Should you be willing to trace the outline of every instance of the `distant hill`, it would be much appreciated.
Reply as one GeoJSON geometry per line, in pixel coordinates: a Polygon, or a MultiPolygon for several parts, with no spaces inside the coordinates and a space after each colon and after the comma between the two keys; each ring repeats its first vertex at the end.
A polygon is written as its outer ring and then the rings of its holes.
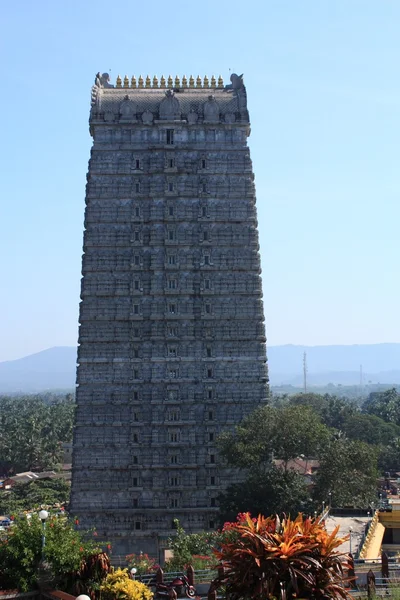
{"type": "MultiPolygon", "coordinates": [[[[360,364],[363,368],[363,383],[400,383],[400,344],[386,344],[357,345],[345,346],[301,346],[289,345],[268,347],[269,371],[272,385],[278,386],[283,384],[302,385],[302,376],[303,353],[307,352],[308,378],[308,385],[325,385],[329,384],[358,385],[360,380],[360,364]]],[[[76,347],[54,347],[14,361],[0,362],[0,393],[30,393],[48,390],[61,389],[70,390],[75,387],[76,364],[76,347]]]]}
{"type": "Polygon", "coordinates": [[[75,347],[54,347],[16,360],[0,362],[0,393],[13,393],[20,392],[29,393],[59,389],[69,390],[75,387],[76,364],[77,350],[75,347]]]}

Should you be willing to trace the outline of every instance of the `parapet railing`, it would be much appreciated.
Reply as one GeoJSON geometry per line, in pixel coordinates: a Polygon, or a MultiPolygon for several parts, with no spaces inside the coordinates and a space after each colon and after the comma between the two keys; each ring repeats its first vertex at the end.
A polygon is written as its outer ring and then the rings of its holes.
{"type": "Polygon", "coordinates": [[[363,559],[367,553],[369,547],[375,534],[376,527],[379,522],[379,510],[376,510],[372,519],[369,525],[367,533],[359,555],[359,559],[363,559]]]}

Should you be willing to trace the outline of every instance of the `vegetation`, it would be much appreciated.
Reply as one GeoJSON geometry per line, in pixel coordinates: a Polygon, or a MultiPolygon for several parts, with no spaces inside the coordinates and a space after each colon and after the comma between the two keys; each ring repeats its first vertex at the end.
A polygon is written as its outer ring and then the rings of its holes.
{"type": "Polygon", "coordinates": [[[288,518],[281,523],[277,517],[266,518],[261,515],[255,520],[248,514],[241,515],[237,524],[230,524],[226,529],[232,533],[221,544],[221,548],[214,553],[224,568],[224,575],[216,581],[216,585],[225,587],[227,597],[233,600],[271,598],[286,600],[298,598],[328,599],[349,598],[345,586],[341,556],[337,549],[345,539],[336,538],[338,527],[330,535],[319,522],[299,515],[294,521],[288,518]]]}
{"type": "Polygon", "coordinates": [[[107,575],[107,576],[104,582],[101,586],[101,596],[102,600],[150,600],[153,598],[153,594],[149,588],[144,584],[136,580],[131,579],[128,574],[127,569],[117,569],[117,570],[107,575]]]}
{"type": "Polygon", "coordinates": [[[310,491],[304,476],[290,470],[285,470],[271,463],[267,470],[252,470],[246,479],[245,484],[234,484],[228,487],[225,493],[221,494],[219,498],[221,522],[234,520],[238,512],[245,510],[255,514],[262,512],[296,514],[300,512],[312,512],[313,506],[310,491]]]}
{"type": "Polygon", "coordinates": [[[281,397],[276,400],[281,407],[288,403],[311,407],[320,416],[322,423],[331,428],[336,429],[339,434],[353,440],[357,440],[366,443],[377,451],[379,469],[382,473],[400,469],[400,394],[395,387],[391,389],[372,393],[358,405],[354,401],[344,398],[340,398],[326,394],[322,396],[317,394],[298,394],[288,397],[281,397]]]}
{"type": "Polygon", "coordinates": [[[0,515],[16,515],[22,512],[33,511],[43,506],[53,506],[57,504],[61,505],[68,502],[70,493],[70,484],[63,479],[48,479],[44,480],[40,480],[27,483],[17,483],[11,489],[0,492],[0,515]]]}
{"type": "Polygon", "coordinates": [[[213,549],[218,545],[221,536],[220,532],[202,532],[194,534],[187,534],[180,524],[179,520],[175,519],[174,522],[176,529],[176,535],[168,540],[168,546],[173,552],[173,558],[169,559],[163,567],[165,571],[178,571],[186,569],[190,565],[197,569],[215,568],[216,562],[213,555],[213,549]]]}
{"type": "Polygon", "coordinates": [[[288,514],[311,513],[330,495],[334,506],[351,506],[365,508],[376,498],[377,480],[380,471],[400,470],[400,428],[396,420],[400,414],[400,396],[394,389],[372,394],[361,406],[348,399],[310,393],[273,398],[273,404],[260,407],[249,416],[232,432],[224,432],[219,439],[220,452],[227,464],[242,471],[244,483],[232,485],[219,497],[221,522],[232,519],[239,512],[250,511],[254,514],[284,513],[288,514]],[[303,473],[291,470],[293,459],[303,458],[303,465],[307,466],[308,459],[317,459],[319,463],[317,474],[313,480],[307,479],[303,473]]]}
{"type": "MultiPolygon", "coordinates": [[[[14,524],[0,541],[0,589],[17,589],[22,592],[34,589],[38,585],[39,567],[42,561],[42,524],[37,514],[33,514],[30,519],[24,516],[16,518],[14,524]]],[[[71,522],[65,517],[50,516],[46,523],[45,561],[59,589],[74,593],[74,585],[85,580],[85,565],[101,552],[93,540],[88,538],[74,528],[71,522]]],[[[97,575],[101,574],[101,569],[97,569],[97,575]]]]}
{"type": "Polygon", "coordinates": [[[147,553],[141,553],[139,554],[130,554],[126,556],[127,563],[129,569],[134,568],[136,569],[136,574],[139,575],[154,572],[159,568],[159,566],[154,558],[150,557],[147,553]]]}
{"type": "Polygon", "coordinates": [[[321,502],[331,494],[332,505],[339,507],[354,506],[364,508],[376,499],[377,479],[378,474],[377,465],[378,449],[363,442],[349,440],[345,438],[338,438],[331,441],[324,450],[320,458],[320,465],[315,480],[315,486],[313,490],[314,499],[321,502]]]}
{"type": "Polygon", "coordinates": [[[55,400],[46,396],[28,396],[16,397],[0,396],[0,474],[9,475],[30,470],[36,471],[51,470],[58,466],[62,461],[62,443],[72,441],[72,432],[74,413],[74,403],[73,396],[69,394],[62,398],[55,400]]]}

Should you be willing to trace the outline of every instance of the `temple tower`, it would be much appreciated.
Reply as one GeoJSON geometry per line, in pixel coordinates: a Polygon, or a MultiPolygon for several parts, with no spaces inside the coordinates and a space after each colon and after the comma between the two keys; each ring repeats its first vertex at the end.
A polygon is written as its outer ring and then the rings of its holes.
{"type": "Polygon", "coordinates": [[[110,85],[108,75],[97,75],[92,91],[90,130],[93,140],[87,180],[78,362],[77,412],[74,439],[71,510],[83,528],[96,527],[99,538],[113,541],[116,554],[143,551],[156,556],[173,530],[173,518],[178,518],[185,529],[192,532],[215,527],[218,493],[236,479],[234,471],[223,466],[216,449],[216,438],[223,429],[234,427],[248,413],[267,400],[268,384],[254,180],[247,139],[250,132],[246,93],[241,76],[231,75],[231,85],[223,86],[222,78],[186,79],[117,78],[116,87],[110,85]]]}

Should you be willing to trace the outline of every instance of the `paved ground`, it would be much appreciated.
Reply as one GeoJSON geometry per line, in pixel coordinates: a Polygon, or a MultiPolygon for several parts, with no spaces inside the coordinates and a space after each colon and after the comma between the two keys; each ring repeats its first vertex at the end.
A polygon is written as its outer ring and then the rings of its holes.
{"type": "MultiPolygon", "coordinates": [[[[366,525],[370,518],[366,517],[347,517],[329,516],[326,521],[326,527],[328,532],[331,532],[339,524],[339,531],[338,533],[339,537],[343,537],[349,534],[351,528],[352,528],[351,541],[351,550],[354,555],[357,550],[366,525]]],[[[344,542],[340,548],[341,551],[346,553],[350,551],[350,539],[346,542],[344,542]]]]}

